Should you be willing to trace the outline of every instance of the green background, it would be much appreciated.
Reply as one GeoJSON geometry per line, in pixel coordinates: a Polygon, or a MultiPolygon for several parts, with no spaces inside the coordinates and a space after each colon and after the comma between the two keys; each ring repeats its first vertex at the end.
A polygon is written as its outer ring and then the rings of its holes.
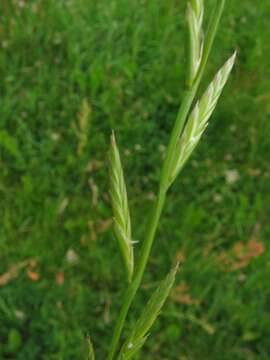
{"type": "MultiPolygon", "coordinates": [[[[28,265],[23,267],[10,279],[0,286],[0,359],[82,359],[85,355],[85,336],[90,333],[99,359],[105,357],[125,286],[125,278],[119,253],[109,225],[111,214],[108,198],[107,153],[110,131],[115,130],[122,156],[130,200],[134,236],[139,242],[135,247],[137,255],[147,227],[148,217],[156,191],[162,158],[181,99],[185,72],[185,1],[173,0],[78,0],[32,1],[2,0],[0,7],[0,277],[25,260],[36,258],[28,265]],[[88,126],[82,135],[88,140],[79,154],[78,116],[85,100],[92,106],[88,126]]],[[[270,359],[270,264],[269,253],[270,163],[270,59],[269,24],[270,4],[268,0],[228,0],[221,26],[200,92],[204,90],[216,71],[235,49],[239,51],[236,66],[211,121],[206,134],[169,194],[147,271],[129,318],[127,332],[144,306],[146,300],[177,258],[182,261],[181,270],[177,277],[176,289],[167,303],[144,348],[144,359],[181,360],[205,359],[213,360],[270,359]]],[[[215,1],[206,2],[206,21],[215,1]]]]}

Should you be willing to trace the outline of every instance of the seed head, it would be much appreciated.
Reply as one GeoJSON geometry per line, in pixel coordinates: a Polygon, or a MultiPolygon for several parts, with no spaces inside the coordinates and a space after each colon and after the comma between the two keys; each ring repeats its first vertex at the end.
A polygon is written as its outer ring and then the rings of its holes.
{"type": "Polygon", "coordinates": [[[169,184],[173,182],[176,177],[197,145],[208,124],[208,121],[214,110],[234,64],[236,56],[236,51],[226,62],[218,72],[200,100],[196,104],[188,119],[185,127],[181,136],[180,136],[171,167],[171,174],[169,184]]]}
{"type": "Polygon", "coordinates": [[[114,221],[114,230],[127,271],[129,282],[132,277],[134,264],[133,255],[133,250],[131,232],[131,225],[129,208],[128,203],[128,199],[122,166],[119,152],[114,134],[112,134],[111,139],[111,146],[109,154],[110,170],[110,190],[112,207],[113,211],[114,221]]]}

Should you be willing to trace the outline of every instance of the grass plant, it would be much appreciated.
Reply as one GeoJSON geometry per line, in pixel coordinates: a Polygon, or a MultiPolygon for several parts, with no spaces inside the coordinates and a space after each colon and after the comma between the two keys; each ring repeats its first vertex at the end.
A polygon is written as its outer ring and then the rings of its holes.
{"type": "MultiPolygon", "coordinates": [[[[117,139],[127,191],[132,233],[134,266],[131,284],[134,280],[152,212],[157,200],[162,162],[179,107],[191,88],[194,76],[189,76],[190,39],[184,28],[189,27],[185,0],[98,0],[28,0],[2,0],[0,6],[0,319],[0,359],[32,360],[83,359],[88,351],[85,339],[89,333],[95,348],[96,359],[105,359],[127,287],[127,271],[122,268],[123,258],[114,239],[107,166],[108,139],[113,128],[117,139]]],[[[270,0],[228,0],[208,64],[184,125],[225,59],[237,48],[237,62],[202,139],[166,193],[166,202],[143,277],[117,346],[117,357],[128,339],[149,299],[171,266],[179,260],[181,265],[170,295],[137,357],[147,360],[182,359],[233,360],[269,360],[270,321],[269,316],[269,268],[270,202],[269,160],[270,146],[269,95],[270,61],[269,22],[270,0]]],[[[216,0],[205,0],[200,40],[204,50],[197,58],[202,66],[208,37],[207,28],[216,0]]],[[[172,153],[179,154],[179,135],[172,153]]],[[[198,77],[198,69],[194,65],[195,81],[198,77]]],[[[198,15],[196,2],[190,3],[198,15]]]]}
{"type": "MultiPolygon", "coordinates": [[[[145,239],[139,257],[134,276],[132,279],[134,265],[132,245],[130,230],[130,219],[128,210],[127,199],[119,153],[115,144],[114,134],[112,138],[112,144],[110,170],[113,175],[111,183],[112,203],[115,216],[116,234],[128,271],[128,277],[131,282],[127,290],[115,328],[109,354],[107,360],[113,360],[119,346],[119,342],[128,311],[141,283],[151,250],[168,190],[198,143],[216,106],[217,102],[226,83],[235,61],[236,53],[231,57],[219,71],[202,97],[191,112],[192,105],[202,78],[218,27],[225,4],[225,0],[217,1],[211,17],[205,41],[203,43],[203,29],[202,31],[204,0],[188,1],[187,15],[189,34],[189,71],[187,75],[187,88],[171,136],[162,171],[157,199],[153,211],[145,239]]],[[[136,330],[136,325],[134,332],[120,353],[120,359],[130,359],[145,341],[146,332],[136,330]]],[[[162,295],[160,303],[164,302],[170,291],[160,291],[159,295],[154,297],[150,304],[162,295]]],[[[150,312],[155,306],[150,305],[147,313],[142,315],[144,321],[154,315],[150,312]]],[[[168,290],[173,285],[169,282],[168,290]]]]}

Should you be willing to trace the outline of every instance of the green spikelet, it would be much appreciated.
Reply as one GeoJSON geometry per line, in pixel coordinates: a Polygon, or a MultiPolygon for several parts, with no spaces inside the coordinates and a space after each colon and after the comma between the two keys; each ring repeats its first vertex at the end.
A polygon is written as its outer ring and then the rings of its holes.
{"type": "Polygon", "coordinates": [[[128,280],[131,281],[133,273],[134,264],[133,255],[133,250],[131,232],[131,225],[127,194],[125,182],[122,168],[121,161],[114,134],[112,134],[111,139],[111,146],[109,154],[110,168],[110,190],[112,207],[113,211],[114,221],[114,230],[124,262],[126,267],[128,280]]]}
{"type": "Polygon", "coordinates": [[[204,42],[203,40],[204,36],[202,25],[203,27],[204,7],[203,0],[192,0],[188,3],[187,10],[187,17],[189,40],[189,64],[188,79],[187,81],[189,86],[191,86],[198,72],[202,58],[204,42]]]}
{"type": "Polygon", "coordinates": [[[236,53],[234,53],[218,72],[201,99],[195,106],[188,119],[185,127],[181,136],[180,136],[171,167],[171,174],[169,184],[173,182],[189,157],[197,145],[208,124],[208,121],[216,106],[218,100],[227,81],[235,61],[236,53]]]}

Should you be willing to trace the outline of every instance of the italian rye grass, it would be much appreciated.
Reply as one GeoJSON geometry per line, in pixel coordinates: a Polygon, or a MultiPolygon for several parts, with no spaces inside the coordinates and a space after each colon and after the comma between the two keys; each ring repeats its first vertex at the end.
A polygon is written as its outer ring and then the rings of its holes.
{"type": "Polygon", "coordinates": [[[129,282],[114,331],[107,360],[124,360],[131,359],[143,345],[147,338],[150,329],[157,317],[173,285],[177,266],[171,271],[152,296],[131,332],[126,338],[124,343],[120,348],[120,340],[129,309],[140,286],[149,257],[168,190],[180,172],[200,140],[206,128],[209,119],[213,112],[235,62],[236,53],[230,57],[217,73],[202,97],[193,105],[210,53],[225,4],[225,0],[217,0],[211,16],[205,37],[203,31],[204,9],[204,0],[189,0],[187,7],[187,17],[189,41],[188,52],[188,69],[186,79],[186,87],[181,104],[170,139],[161,174],[158,194],[138,259],[137,264],[134,264],[133,245],[131,234],[131,221],[129,211],[127,194],[120,157],[114,135],[111,139],[110,160],[111,198],[114,217],[115,233],[125,265],[127,276],[129,282]]]}

